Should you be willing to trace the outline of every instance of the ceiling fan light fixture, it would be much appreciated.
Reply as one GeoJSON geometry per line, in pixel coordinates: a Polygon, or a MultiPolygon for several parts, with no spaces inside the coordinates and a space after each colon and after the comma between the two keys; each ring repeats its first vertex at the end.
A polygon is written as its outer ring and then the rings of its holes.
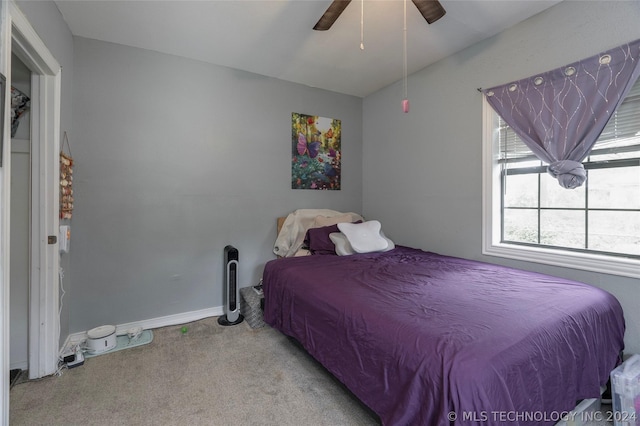
{"type": "MultiPolygon", "coordinates": [[[[335,22],[352,0],[333,0],[328,8],[313,28],[314,30],[323,31],[329,30],[335,22]]],[[[438,0],[412,0],[414,4],[418,9],[428,24],[432,24],[441,18],[447,13],[438,0]]]]}

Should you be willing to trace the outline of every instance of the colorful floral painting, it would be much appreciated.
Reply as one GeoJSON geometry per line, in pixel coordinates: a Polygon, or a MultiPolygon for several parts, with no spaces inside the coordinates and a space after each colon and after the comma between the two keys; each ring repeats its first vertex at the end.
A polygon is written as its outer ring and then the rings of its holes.
{"type": "Polygon", "coordinates": [[[291,184],[293,189],[340,190],[341,180],[341,120],[296,113],[292,113],[292,165],[291,184]]]}

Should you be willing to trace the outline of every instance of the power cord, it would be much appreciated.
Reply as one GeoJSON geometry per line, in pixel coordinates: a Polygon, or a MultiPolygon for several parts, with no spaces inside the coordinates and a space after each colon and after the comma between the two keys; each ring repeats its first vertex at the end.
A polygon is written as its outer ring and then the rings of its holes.
{"type": "Polygon", "coordinates": [[[59,279],[61,292],[62,292],[60,296],[60,302],[59,315],[61,315],[63,306],[63,299],[66,292],[65,292],[63,284],[64,272],[63,268],[59,266],[59,279]]]}
{"type": "MultiPolygon", "coordinates": [[[[60,291],[62,292],[60,295],[60,307],[58,310],[58,342],[60,342],[60,336],[62,331],[60,328],[60,318],[62,315],[62,310],[65,292],[64,289],[64,270],[61,265],[58,269],[58,280],[60,283],[60,291]]],[[[59,364],[57,369],[55,373],[56,376],[62,376],[62,371],[66,366],[66,362],[61,365],[59,364]]],[[[63,354],[58,353],[58,360],[62,361],[63,354]]]]}
{"type": "Polygon", "coordinates": [[[59,267],[59,282],[61,291],[60,300],[60,305],[58,315],[57,332],[58,342],[60,341],[61,333],[60,318],[62,313],[63,305],[63,301],[65,293],[63,282],[64,275],[64,271],[62,267],[59,267]]]}

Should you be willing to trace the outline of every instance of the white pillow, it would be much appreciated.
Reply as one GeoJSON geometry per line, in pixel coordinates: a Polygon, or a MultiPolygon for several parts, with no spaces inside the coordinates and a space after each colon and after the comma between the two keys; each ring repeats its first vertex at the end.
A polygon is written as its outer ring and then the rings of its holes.
{"type": "Polygon", "coordinates": [[[329,237],[335,246],[335,250],[336,254],[340,256],[344,256],[351,255],[357,253],[353,249],[351,245],[344,234],[340,232],[329,233],[329,237]]]}
{"type": "Polygon", "coordinates": [[[339,229],[346,237],[355,252],[360,253],[366,253],[386,250],[389,246],[389,242],[381,236],[381,225],[379,221],[375,220],[365,222],[356,224],[352,223],[338,223],[337,225],[339,229]]]}
{"type": "MultiPolygon", "coordinates": [[[[344,256],[351,255],[356,253],[353,249],[346,236],[341,232],[336,232],[328,234],[330,239],[334,244],[336,254],[340,256],[344,256]]],[[[395,246],[394,242],[385,236],[381,230],[381,236],[386,239],[389,245],[388,245],[387,249],[381,251],[386,251],[393,250],[395,246]]]]}
{"type": "Polygon", "coordinates": [[[394,242],[387,237],[386,236],[381,229],[380,233],[381,237],[385,239],[388,243],[388,247],[384,250],[382,251],[389,251],[394,249],[395,247],[395,246],[394,242]]]}

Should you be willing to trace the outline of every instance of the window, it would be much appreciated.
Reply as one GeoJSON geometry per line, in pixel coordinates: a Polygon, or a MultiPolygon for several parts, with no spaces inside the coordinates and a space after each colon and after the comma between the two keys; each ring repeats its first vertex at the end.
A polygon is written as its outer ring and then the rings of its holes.
{"type": "Polygon", "coordinates": [[[484,100],[484,236],[483,254],[487,254],[640,278],[640,79],[632,89],[609,122],[590,154],[583,162],[588,175],[587,182],[577,189],[563,189],[554,178],[547,174],[545,165],[537,159],[513,131],[484,100]]]}

